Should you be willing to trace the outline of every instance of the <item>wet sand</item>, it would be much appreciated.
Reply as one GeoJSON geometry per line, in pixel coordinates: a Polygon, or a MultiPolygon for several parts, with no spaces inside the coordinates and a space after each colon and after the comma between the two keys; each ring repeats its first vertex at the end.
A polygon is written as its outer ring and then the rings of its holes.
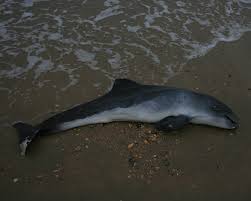
{"type": "MultiPolygon", "coordinates": [[[[150,126],[145,124],[115,123],[104,125],[88,126],[70,131],[57,135],[38,139],[32,146],[28,155],[24,158],[18,154],[17,137],[14,129],[7,126],[1,127],[0,156],[0,184],[1,200],[70,200],[131,200],[222,200],[250,200],[251,196],[250,188],[251,184],[251,153],[250,116],[251,90],[250,70],[251,34],[247,32],[239,41],[219,44],[205,56],[188,63],[182,72],[171,79],[168,84],[172,86],[183,87],[192,89],[213,95],[227,104],[239,115],[241,124],[239,129],[235,131],[224,130],[202,126],[188,126],[181,130],[165,135],[157,132],[150,126]]],[[[64,99],[59,100],[53,96],[53,90],[45,88],[38,94],[34,88],[34,96],[32,100],[26,100],[24,109],[22,95],[18,94],[13,108],[12,115],[23,120],[35,117],[33,123],[38,122],[47,116],[42,111],[50,109],[60,111],[68,105],[89,100],[103,93],[110,83],[103,82],[98,91],[88,90],[91,80],[86,83],[84,78],[79,86],[67,91],[64,99]],[[37,111],[41,111],[41,115],[37,116],[37,111]]],[[[3,98],[5,93],[1,91],[2,105],[6,105],[8,100],[3,98]]],[[[25,80],[18,83],[24,87],[29,81],[25,80]]],[[[145,83],[149,83],[151,75],[146,75],[145,83]]],[[[7,109],[1,106],[2,114],[8,113],[7,109]]],[[[137,79],[133,75],[128,78],[137,79]]],[[[161,84],[159,80],[154,81],[161,84]]]]}

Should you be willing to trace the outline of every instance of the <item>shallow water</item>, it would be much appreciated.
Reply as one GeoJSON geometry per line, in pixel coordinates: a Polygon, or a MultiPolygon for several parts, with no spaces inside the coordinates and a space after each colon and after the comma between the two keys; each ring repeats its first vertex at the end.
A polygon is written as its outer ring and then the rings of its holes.
{"type": "Polygon", "coordinates": [[[0,59],[1,66],[0,77],[1,94],[7,95],[9,110],[15,103],[15,97],[19,94],[28,101],[32,96],[34,87],[37,91],[52,87],[56,89],[59,100],[62,93],[66,93],[74,87],[80,85],[82,80],[88,80],[91,90],[99,90],[103,85],[107,89],[115,78],[124,77],[130,77],[140,81],[148,80],[153,83],[166,83],[168,79],[182,70],[184,65],[190,60],[204,55],[221,41],[229,42],[239,39],[243,33],[251,30],[250,1],[245,0],[203,1],[166,1],[160,0],[138,1],[127,1],[113,0],[99,1],[95,0],[67,1],[26,0],[22,1],[7,0],[0,3],[0,42],[1,46],[0,59]],[[23,88],[20,83],[26,83],[23,88]]]}

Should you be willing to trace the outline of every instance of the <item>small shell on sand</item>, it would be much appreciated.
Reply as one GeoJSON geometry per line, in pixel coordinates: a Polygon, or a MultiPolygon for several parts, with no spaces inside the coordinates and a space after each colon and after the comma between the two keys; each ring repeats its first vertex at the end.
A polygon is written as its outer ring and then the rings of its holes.
{"type": "Polygon", "coordinates": [[[128,149],[131,149],[134,145],[134,143],[130,143],[128,146],[128,149]]]}

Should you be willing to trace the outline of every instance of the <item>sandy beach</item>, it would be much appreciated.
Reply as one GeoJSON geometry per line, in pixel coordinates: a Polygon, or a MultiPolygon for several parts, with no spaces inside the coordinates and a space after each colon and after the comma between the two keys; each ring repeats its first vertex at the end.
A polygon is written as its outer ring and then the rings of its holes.
{"type": "MultiPolygon", "coordinates": [[[[190,61],[181,72],[170,79],[166,85],[188,88],[213,95],[227,104],[237,113],[240,119],[240,128],[235,131],[225,130],[203,126],[188,126],[181,130],[165,135],[154,130],[149,124],[113,123],[105,125],[88,126],[37,140],[26,157],[20,157],[17,142],[17,136],[15,130],[9,126],[1,127],[0,156],[0,172],[1,200],[80,200],[125,201],[142,200],[146,201],[177,200],[217,200],[221,201],[250,200],[251,196],[250,188],[251,184],[251,161],[250,109],[251,97],[251,61],[250,57],[251,47],[251,36],[250,32],[243,35],[239,40],[226,43],[222,42],[204,56],[190,61]]],[[[96,91],[88,91],[88,81],[83,88],[79,86],[71,89],[58,106],[58,111],[65,109],[65,103],[76,103],[90,100],[103,93],[110,83],[106,83],[96,91]]],[[[38,111],[42,111],[49,106],[44,102],[39,103],[35,100],[43,99],[50,103],[57,101],[49,94],[53,91],[46,88],[38,94],[34,93],[33,101],[26,100],[26,112],[21,114],[24,119],[36,116],[38,111]]],[[[21,117],[19,104],[16,104],[12,114],[21,117]]],[[[9,100],[2,99],[1,111],[8,112],[3,106],[9,100]]],[[[46,116],[42,115],[35,118],[32,122],[38,122],[46,116]]],[[[20,81],[20,85],[25,85],[26,81],[20,81]]],[[[16,100],[23,100],[20,94],[16,100]]],[[[152,83],[146,79],[145,83],[152,83]]],[[[155,83],[162,83],[158,79],[155,83]]],[[[2,98],[5,92],[1,92],[2,98]]]]}

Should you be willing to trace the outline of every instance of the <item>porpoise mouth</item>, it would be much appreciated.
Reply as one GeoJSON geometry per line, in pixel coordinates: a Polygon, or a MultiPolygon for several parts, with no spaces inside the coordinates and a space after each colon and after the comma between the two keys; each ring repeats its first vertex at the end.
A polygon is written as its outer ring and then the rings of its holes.
{"type": "Polygon", "coordinates": [[[228,114],[224,116],[229,120],[229,124],[230,123],[232,128],[234,129],[239,127],[239,122],[238,124],[239,120],[238,117],[236,115],[232,114],[228,114]]]}

